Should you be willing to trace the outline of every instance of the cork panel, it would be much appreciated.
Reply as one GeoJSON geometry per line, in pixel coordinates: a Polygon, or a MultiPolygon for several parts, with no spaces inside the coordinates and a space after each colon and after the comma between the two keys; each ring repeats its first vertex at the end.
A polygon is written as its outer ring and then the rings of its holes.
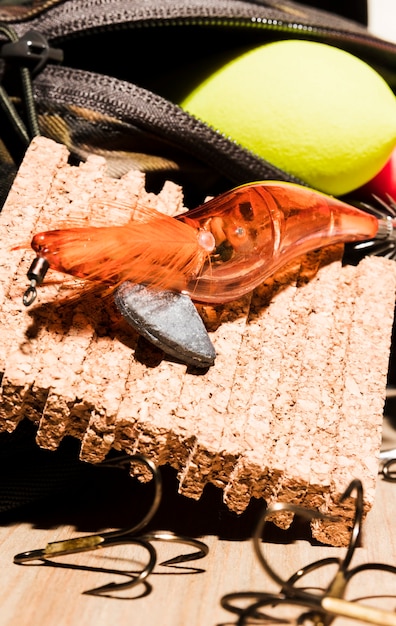
{"type": "MultiPolygon", "coordinates": [[[[310,306],[308,294],[312,289],[309,285],[305,285],[307,274],[316,272],[319,264],[323,264],[317,278],[320,284],[323,277],[324,285],[326,268],[330,261],[339,260],[341,253],[340,248],[333,250],[311,255],[300,268],[296,268],[294,278],[291,274],[286,288],[281,290],[272,297],[270,305],[263,316],[259,306],[257,316],[262,325],[258,335],[262,341],[255,393],[248,404],[249,418],[245,426],[245,438],[250,437],[250,444],[235,470],[230,483],[225,490],[225,496],[229,505],[233,507],[232,499],[233,493],[239,482],[238,476],[243,474],[246,482],[247,467],[251,467],[251,484],[250,495],[255,495],[264,489],[265,498],[269,500],[274,498],[284,475],[288,472],[288,452],[293,439],[295,395],[298,391],[299,381],[299,370],[296,371],[294,383],[289,364],[291,358],[292,364],[305,348],[307,341],[307,329],[299,319],[299,326],[303,326],[301,334],[296,335],[296,315],[310,306]],[[257,439],[261,432],[261,439],[257,439]]],[[[297,475],[293,475],[297,487],[297,475]]],[[[302,368],[301,358],[297,360],[302,368]]]]}
{"type": "MultiPolygon", "coordinates": [[[[339,498],[351,480],[358,477],[362,480],[365,493],[365,509],[367,513],[374,501],[378,469],[378,454],[380,449],[383,417],[383,412],[392,326],[392,319],[383,312],[393,310],[396,286],[396,271],[394,263],[382,258],[367,257],[355,268],[345,268],[344,276],[350,290],[350,298],[354,300],[353,312],[347,327],[348,343],[343,372],[343,383],[341,391],[341,402],[338,413],[336,447],[331,474],[331,485],[329,497],[323,510],[332,512],[336,509],[339,498]]],[[[350,531],[352,512],[351,519],[340,524],[337,533],[325,523],[317,522],[313,525],[315,537],[324,542],[331,536],[332,542],[343,545],[350,531]]],[[[346,520],[345,510],[341,515],[346,520]]]]}
{"type": "MultiPolygon", "coordinates": [[[[224,417],[222,431],[214,449],[217,457],[217,462],[213,464],[211,471],[207,478],[218,487],[227,488],[231,476],[237,477],[239,457],[251,450],[257,450],[261,458],[262,471],[266,474],[268,470],[267,459],[268,445],[272,439],[268,437],[272,416],[270,397],[274,387],[272,382],[276,376],[275,360],[278,356],[273,349],[270,356],[268,352],[268,340],[275,341],[276,333],[273,322],[278,313],[280,319],[288,313],[288,300],[294,292],[291,287],[284,291],[280,286],[286,274],[290,280],[293,271],[299,272],[300,266],[297,262],[267,283],[253,294],[248,317],[238,356],[234,381],[224,417]]],[[[227,504],[231,505],[231,491],[228,487],[226,496],[227,504]]]]}
{"type": "MultiPolygon", "coordinates": [[[[90,455],[91,460],[102,460],[107,452],[116,413],[128,371],[131,354],[131,339],[113,342],[109,336],[114,325],[112,318],[112,306],[103,295],[87,293],[77,300],[73,297],[70,304],[65,300],[63,307],[72,311],[72,324],[64,336],[57,357],[57,367],[60,375],[55,377],[50,372],[50,385],[40,419],[37,442],[44,447],[55,448],[66,434],[82,438],[91,421],[106,439],[102,446],[95,445],[95,455],[90,455]],[[112,382],[110,365],[114,364],[114,387],[109,391],[112,382]],[[103,417],[101,424],[98,415],[103,417]]],[[[135,173],[128,175],[118,182],[105,176],[104,160],[91,159],[67,174],[75,178],[74,189],[84,190],[84,203],[70,207],[70,223],[82,216],[89,219],[91,225],[100,225],[108,223],[110,214],[112,224],[122,224],[128,221],[134,208],[141,202],[144,195],[144,175],[135,173]]],[[[42,385],[42,378],[40,374],[36,377],[37,385],[42,385]]],[[[81,456],[85,458],[85,446],[81,456]]]]}
{"type": "Polygon", "coordinates": [[[250,300],[250,295],[225,307],[221,314],[221,322],[217,330],[211,334],[217,355],[216,360],[216,366],[211,368],[204,377],[193,376],[184,384],[177,411],[177,421],[189,421],[193,430],[196,434],[196,444],[183,469],[179,474],[180,491],[185,495],[196,498],[200,496],[204,487],[211,479],[211,475],[218,465],[227,464],[226,452],[219,461],[217,454],[218,444],[224,430],[227,426],[227,409],[231,392],[235,381],[237,365],[240,353],[242,339],[245,329],[250,300]]]}
{"type": "MultiPolygon", "coordinates": [[[[20,342],[16,341],[13,350],[9,353],[2,383],[3,393],[10,397],[12,408],[4,407],[9,412],[8,423],[12,418],[15,424],[25,416],[35,420],[40,419],[48,398],[48,394],[57,368],[59,356],[63,353],[63,344],[73,325],[74,312],[72,307],[62,307],[62,300],[66,299],[75,281],[48,283],[45,289],[40,291],[40,299],[37,305],[28,310],[20,304],[27,280],[22,267],[18,270],[14,286],[14,300],[19,302],[20,309],[18,318],[19,330],[22,334],[20,342]]],[[[47,155],[46,166],[54,172],[53,181],[45,202],[45,210],[41,211],[33,232],[38,232],[52,228],[69,220],[72,215],[83,219],[88,211],[87,206],[90,198],[88,189],[96,186],[105,169],[105,163],[103,159],[96,157],[80,168],[73,168],[66,163],[51,160],[51,155],[47,155]]],[[[32,157],[33,169],[30,173],[30,177],[39,175],[34,151],[32,157]]],[[[28,249],[23,256],[29,259],[25,269],[35,257],[28,249]]]]}
{"type": "Polygon", "coordinates": [[[244,358],[241,358],[232,395],[229,404],[229,418],[230,428],[224,434],[222,446],[226,448],[234,433],[240,433],[239,458],[224,489],[224,498],[230,508],[238,512],[246,507],[255,489],[260,489],[265,499],[272,493],[272,483],[278,479],[279,472],[274,470],[271,463],[271,452],[276,441],[273,433],[279,432],[280,425],[273,409],[282,368],[283,355],[287,347],[287,339],[291,306],[296,293],[298,277],[301,269],[301,261],[297,261],[256,290],[253,296],[248,325],[244,338],[244,358]],[[244,500],[241,499],[240,484],[244,484],[244,500]]]}
{"type": "Polygon", "coordinates": [[[2,275],[0,281],[0,325],[6,330],[0,343],[0,362],[2,378],[0,410],[0,421],[3,429],[12,431],[21,418],[19,411],[25,391],[29,386],[28,377],[34,352],[33,346],[37,339],[35,330],[22,302],[22,295],[26,287],[26,273],[32,260],[32,256],[28,249],[28,244],[40,221],[45,224],[47,217],[46,205],[53,191],[56,172],[66,165],[68,154],[66,148],[47,140],[34,142],[28,150],[0,216],[1,229],[0,230],[2,275]],[[24,276],[22,285],[16,277],[24,276]],[[14,249],[25,244],[26,249],[14,249]]]}
{"type": "MultiPolygon", "coordinates": [[[[326,377],[332,352],[334,320],[336,316],[337,293],[340,291],[338,282],[342,271],[341,264],[341,251],[324,251],[323,266],[313,279],[298,289],[299,303],[293,310],[293,320],[292,363],[284,361],[285,372],[291,372],[290,377],[286,379],[277,399],[278,410],[281,415],[285,386],[287,390],[287,401],[284,407],[285,414],[283,418],[288,426],[283,436],[278,440],[273,452],[272,467],[282,467],[278,482],[267,502],[285,501],[302,505],[319,507],[326,497],[326,492],[329,488],[329,473],[325,470],[326,460],[333,455],[332,448],[335,441],[322,436],[320,426],[326,403],[331,406],[335,401],[332,387],[327,384],[326,377]],[[319,466],[320,475],[316,474],[315,459],[320,454],[324,438],[326,448],[324,467],[319,466]],[[305,324],[299,319],[302,314],[305,324]]],[[[288,526],[287,515],[283,519],[284,526],[288,526]]]]}
{"type": "MultiPolygon", "coordinates": [[[[181,493],[198,499],[208,481],[223,489],[225,503],[236,512],[243,512],[252,497],[268,500],[282,499],[342,514],[343,521],[328,528],[318,523],[313,530],[319,539],[338,545],[345,541],[350,522],[349,508],[338,502],[350,478],[360,476],[368,487],[366,510],[371,506],[374,493],[395,291],[395,263],[382,259],[368,259],[356,267],[342,267],[340,247],[315,252],[288,266],[246,298],[225,306],[197,306],[218,353],[214,367],[200,373],[172,360],[137,336],[119,317],[110,298],[100,299],[97,294],[70,299],[76,280],[50,284],[40,290],[39,302],[26,312],[20,298],[26,286],[25,273],[33,253],[18,250],[12,279],[4,276],[2,287],[7,296],[2,312],[7,330],[13,328],[12,351],[4,357],[0,429],[12,430],[19,419],[26,416],[38,423],[38,444],[54,450],[66,433],[81,439],[81,456],[89,462],[100,462],[110,449],[148,454],[158,465],[169,464],[177,469],[181,493]]],[[[106,178],[100,157],[76,168],[46,152],[47,166],[53,175],[42,204],[37,207],[27,238],[39,229],[57,226],[75,216],[97,223],[123,223],[138,204],[149,204],[172,214],[183,210],[182,191],[168,182],[158,196],[145,192],[143,175],[132,171],[119,181],[106,178]]],[[[37,178],[37,158],[33,153],[29,175],[37,178]]]]}

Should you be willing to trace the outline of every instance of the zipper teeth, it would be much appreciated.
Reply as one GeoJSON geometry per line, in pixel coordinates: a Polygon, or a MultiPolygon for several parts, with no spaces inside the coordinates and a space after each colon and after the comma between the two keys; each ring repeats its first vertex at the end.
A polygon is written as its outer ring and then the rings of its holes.
{"type": "Polygon", "coordinates": [[[113,31],[111,32],[139,29],[200,26],[204,27],[243,28],[250,28],[286,32],[294,31],[315,33],[319,34],[321,31],[330,33],[335,32],[330,29],[323,29],[306,25],[294,23],[286,24],[280,20],[255,17],[250,18],[214,17],[188,17],[184,18],[157,19],[153,20],[148,19],[136,21],[128,21],[113,23],[107,23],[97,26],[83,25],[78,28],[74,28],[68,33],[64,35],[58,35],[51,38],[53,42],[60,43],[83,37],[88,34],[93,35],[113,31]]]}
{"type": "MultiPolygon", "coordinates": [[[[122,28],[122,29],[137,28],[178,27],[201,26],[206,27],[211,26],[228,28],[226,27],[254,28],[268,30],[296,30],[317,32],[321,29],[312,26],[308,26],[301,24],[287,24],[280,20],[261,18],[231,18],[233,17],[226,18],[222,17],[216,18],[211,17],[205,18],[206,17],[194,18],[189,17],[187,18],[178,18],[154,21],[147,20],[136,22],[127,22],[122,24],[106,25],[106,29],[112,28],[116,30],[122,28]]],[[[103,27],[98,26],[95,30],[101,31],[103,27]]]]}
{"type": "MultiPolygon", "coordinates": [[[[395,51],[395,45],[388,41],[379,39],[368,32],[356,32],[319,25],[304,24],[297,21],[255,16],[245,17],[235,17],[211,16],[203,17],[188,16],[173,18],[152,18],[135,21],[126,20],[113,23],[107,22],[97,26],[76,24],[66,35],[55,35],[49,39],[54,42],[61,42],[80,38],[90,34],[99,34],[105,31],[129,30],[147,28],[205,26],[261,29],[276,32],[303,33],[315,36],[331,36],[338,39],[359,42],[373,46],[380,50],[395,51]]],[[[8,19],[1,15],[0,8],[0,19],[4,22],[23,23],[60,4],[62,0],[47,0],[40,7],[27,13],[22,17],[14,16],[8,19]]]]}
{"type": "MultiPolygon", "coordinates": [[[[155,21],[147,20],[136,23],[133,27],[182,26],[218,26],[231,27],[252,28],[277,31],[291,32],[305,32],[315,34],[331,35],[344,38],[360,40],[365,41],[394,50],[396,45],[385,40],[378,40],[375,36],[368,32],[356,32],[324,26],[303,24],[301,22],[252,16],[244,18],[222,17],[193,18],[189,17],[155,21]]],[[[130,28],[130,23],[120,25],[121,27],[130,28]]],[[[119,25],[114,25],[114,28],[119,28],[119,25]]]]}
{"type": "MultiPolygon", "coordinates": [[[[183,27],[195,26],[229,27],[261,29],[274,32],[303,33],[315,36],[330,36],[342,40],[354,41],[358,43],[368,44],[378,49],[387,50],[395,53],[395,44],[377,38],[369,33],[360,33],[323,26],[310,25],[295,21],[290,21],[254,16],[245,18],[231,17],[189,17],[154,19],[146,19],[138,21],[129,21],[103,24],[94,27],[90,25],[75,28],[65,35],[54,36],[51,40],[57,42],[75,39],[86,36],[86,34],[100,34],[106,31],[117,31],[150,28],[183,27]]],[[[49,0],[49,4],[54,1],[49,0]]]]}

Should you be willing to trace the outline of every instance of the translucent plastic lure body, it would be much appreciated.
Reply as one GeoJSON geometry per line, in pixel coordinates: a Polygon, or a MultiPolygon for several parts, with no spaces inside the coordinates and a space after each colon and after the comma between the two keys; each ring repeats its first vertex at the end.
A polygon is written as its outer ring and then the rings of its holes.
{"type": "Polygon", "coordinates": [[[389,237],[393,232],[393,219],[389,217],[380,218],[331,197],[301,186],[289,183],[266,181],[243,185],[212,199],[199,207],[174,218],[163,215],[152,209],[137,209],[129,223],[123,226],[87,227],[49,231],[33,236],[32,245],[37,254],[37,262],[43,270],[30,272],[31,290],[40,283],[47,267],[96,283],[114,284],[116,288],[125,281],[188,293],[195,301],[221,303],[236,299],[249,292],[291,260],[309,251],[339,242],[352,242],[389,237]]]}

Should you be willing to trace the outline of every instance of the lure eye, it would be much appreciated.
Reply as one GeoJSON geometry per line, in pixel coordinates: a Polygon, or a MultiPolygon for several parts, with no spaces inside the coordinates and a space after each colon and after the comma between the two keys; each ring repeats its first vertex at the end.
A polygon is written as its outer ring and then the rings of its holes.
{"type": "Polygon", "coordinates": [[[228,240],[235,250],[241,251],[245,246],[249,244],[251,238],[250,235],[250,229],[246,228],[240,224],[233,224],[232,227],[228,231],[228,240]]]}
{"type": "Polygon", "coordinates": [[[239,226],[235,228],[234,234],[237,238],[241,238],[245,237],[246,231],[243,227],[239,226]]]}

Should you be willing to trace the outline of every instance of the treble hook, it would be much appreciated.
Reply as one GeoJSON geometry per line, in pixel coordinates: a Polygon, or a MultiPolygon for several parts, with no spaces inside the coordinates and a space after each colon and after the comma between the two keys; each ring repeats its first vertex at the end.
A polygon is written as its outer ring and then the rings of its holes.
{"type": "Polygon", "coordinates": [[[383,478],[388,481],[392,482],[396,482],[396,448],[381,451],[379,455],[380,465],[379,473],[382,474],[383,478]]]}
{"type": "Polygon", "coordinates": [[[180,563],[205,557],[208,553],[208,548],[206,544],[197,540],[175,534],[170,531],[153,531],[143,535],[136,536],[151,521],[158,509],[162,496],[162,481],[160,472],[151,460],[140,454],[136,454],[132,456],[126,455],[101,463],[99,467],[126,467],[133,463],[143,464],[150,472],[155,485],[153,501],[149,509],[142,519],[135,525],[118,530],[88,535],[49,543],[43,548],[23,552],[14,556],[14,563],[23,564],[38,560],[40,564],[57,567],[110,573],[129,577],[130,581],[119,583],[111,582],[99,587],[82,592],[86,595],[108,596],[110,592],[133,587],[141,583],[146,584],[146,591],[149,586],[146,580],[153,570],[157,562],[157,554],[150,542],[156,540],[175,542],[195,547],[197,551],[193,553],[179,556],[164,563],[161,565],[169,565],[175,563],[180,563]],[[101,549],[120,544],[131,544],[140,546],[146,549],[148,556],[147,564],[138,572],[72,564],[64,564],[52,561],[51,558],[64,555],[101,549]]]}
{"type": "Polygon", "coordinates": [[[353,576],[365,570],[382,570],[396,575],[396,567],[385,564],[375,563],[364,564],[348,570],[358,542],[363,518],[363,488],[360,480],[353,480],[341,498],[341,502],[356,492],[355,512],[350,541],[344,558],[332,557],[321,559],[301,568],[286,581],[269,564],[261,548],[264,528],[270,517],[279,512],[293,513],[309,520],[316,519],[334,521],[340,518],[323,515],[318,511],[307,509],[290,503],[282,502],[273,504],[265,511],[258,524],[253,537],[254,550],[264,570],[281,588],[280,593],[238,592],[225,595],[221,602],[223,608],[240,616],[236,625],[243,626],[248,618],[253,618],[266,621],[270,620],[274,623],[286,623],[287,620],[263,613],[261,609],[267,606],[291,605],[304,607],[310,611],[301,614],[296,623],[301,625],[308,619],[311,623],[323,626],[327,626],[338,616],[386,626],[396,626],[396,614],[343,599],[347,584],[353,576]],[[335,576],[323,594],[315,594],[295,585],[301,578],[314,571],[330,564],[337,564],[338,568],[335,576]],[[237,600],[251,600],[251,604],[244,609],[234,605],[237,600]]]}

